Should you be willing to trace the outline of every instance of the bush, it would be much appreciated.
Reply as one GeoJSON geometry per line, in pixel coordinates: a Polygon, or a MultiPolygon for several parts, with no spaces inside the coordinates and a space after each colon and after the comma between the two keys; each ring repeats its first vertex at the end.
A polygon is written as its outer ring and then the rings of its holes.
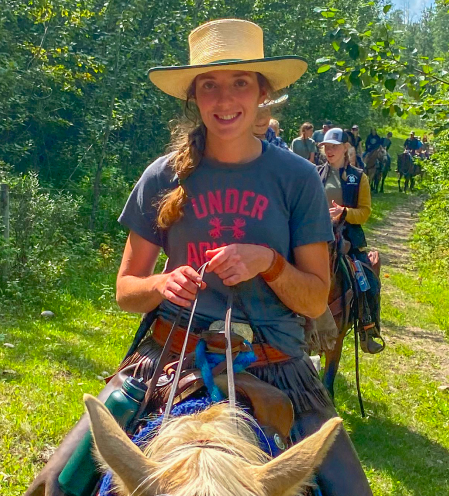
{"type": "Polygon", "coordinates": [[[25,175],[13,176],[5,165],[0,165],[0,179],[10,185],[10,241],[8,247],[4,243],[0,245],[0,259],[7,260],[9,268],[7,280],[3,282],[0,288],[3,303],[12,299],[19,303],[37,303],[61,290],[67,281],[71,279],[83,280],[85,274],[103,270],[108,266],[116,251],[105,242],[99,242],[99,248],[95,248],[92,234],[85,229],[80,214],[81,201],[69,194],[53,193],[41,187],[36,173],[32,172],[25,175]]]}
{"type": "Polygon", "coordinates": [[[426,271],[430,271],[437,275],[442,281],[447,283],[449,276],[449,131],[445,131],[436,138],[434,143],[437,151],[425,165],[426,173],[425,185],[429,193],[415,231],[414,243],[417,251],[416,258],[419,266],[426,271]]]}

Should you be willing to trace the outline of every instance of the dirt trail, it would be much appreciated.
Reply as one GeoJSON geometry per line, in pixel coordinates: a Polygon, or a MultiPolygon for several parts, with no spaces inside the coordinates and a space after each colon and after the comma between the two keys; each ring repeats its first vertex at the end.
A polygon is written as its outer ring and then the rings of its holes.
{"type": "MultiPolygon", "coordinates": [[[[411,251],[409,242],[417,219],[417,215],[422,205],[422,199],[418,197],[409,195],[404,203],[394,209],[385,221],[380,225],[373,229],[369,236],[370,248],[378,249],[381,255],[383,274],[388,274],[389,269],[397,269],[407,271],[413,270],[411,264],[411,251]]],[[[415,355],[406,361],[416,369],[420,369],[434,380],[445,385],[449,384],[449,344],[442,330],[427,330],[412,325],[404,326],[383,326],[383,329],[388,345],[395,346],[404,345],[412,349],[415,355]]],[[[395,292],[394,288],[384,286],[382,290],[391,293],[395,292]]],[[[398,307],[405,307],[404,302],[398,297],[398,307]]],[[[397,368],[402,368],[400,363],[397,368]]]]}

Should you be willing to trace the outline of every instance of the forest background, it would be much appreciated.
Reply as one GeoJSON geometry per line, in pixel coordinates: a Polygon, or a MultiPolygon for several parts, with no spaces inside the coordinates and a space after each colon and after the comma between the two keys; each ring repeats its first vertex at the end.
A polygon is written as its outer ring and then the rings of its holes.
{"type": "MultiPolygon", "coordinates": [[[[58,443],[82,413],[81,394],[101,390],[102,376],[112,373],[132,339],[140,317],[119,311],[115,302],[115,276],[127,234],[116,221],[135,182],[149,163],[164,152],[170,140],[170,123],[183,115],[183,105],[154,88],[146,77],[151,66],[188,63],[187,36],[201,22],[222,17],[238,17],[255,21],[264,29],[266,55],[299,54],[309,62],[309,72],[288,90],[289,102],[278,113],[285,140],[290,143],[302,122],[311,120],[318,128],[326,118],[346,128],[357,122],[364,138],[372,125],[394,131],[394,152],[399,151],[410,127],[428,130],[438,153],[425,165],[426,174],[417,194],[406,196],[397,194],[394,176],[387,179],[387,194],[374,197],[370,228],[393,215],[397,206],[424,202],[415,230],[413,260],[417,277],[401,269],[384,271],[383,319],[401,326],[411,325],[410,314],[421,328],[449,332],[449,85],[447,81],[449,41],[447,4],[437,4],[418,19],[378,1],[342,0],[315,2],[243,0],[144,1],[0,0],[0,181],[10,188],[10,238],[7,244],[0,235],[0,494],[21,495],[58,443]],[[38,319],[42,309],[55,312],[53,320],[38,319]],[[388,290],[395,284],[401,291],[394,302],[388,290]]],[[[447,400],[425,376],[417,373],[411,347],[389,343],[388,352],[375,361],[363,360],[370,380],[364,394],[368,404],[369,422],[359,421],[351,374],[339,374],[339,410],[352,427],[352,433],[378,495],[443,494],[448,486],[445,460],[449,460],[447,400]],[[395,367],[403,358],[413,370],[409,377],[395,367]]],[[[348,343],[345,355],[347,370],[352,366],[348,343]]],[[[429,369],[429,356],[424,354],[422,363],[429,369]]]]}
{"type": "MultiPolygon", "coordinates": [[[[360,65],[369,63],[353,47],[354,33],[380,51],[385,48],[385,23],[402,49],[402,60],[416,61],[420,57],[433,57],[440,66],[445,64],[449,43],[447,8],[443,3],[424,11],[420,19],[412,23],[405,12],[394,11],[380,2],[335,0],[318,8],[316,2],[238,0],[234,2],[201,0],[152,2],[144,1],[53,0],[23,1],[0,0],[0,182],[9,184],[11,192],[10,243],[0,242],[3,278],[0,285],[1,305],[9,309],[31,305],[46,306],[47,300],[70,286],[72,291],[92,291],[92,283],[98,299],[114,292],[109,272],[114,271],[126,234],[116,221],[133,185],[149,163],[164,152],[170,140],[170,125],[183,115],[182,104],[150,85],[146,71],[152,66],[188,63],[187,36],[194,27],[208,20],[223,17],[235,17],[252,20],[265,29],[265,55],[300,54],[310,63],[305,76],[289,90],[289,100],[279,116],[287,143],[296,137],[301,123],[307,120],[319,127],[326,118],[344,127],[358,123],[364,136],[372,125],[399,127],[422,124],[444,129],[446,119],[437,120],[421,108],[404,107],[380,98],[375,86],[380,84],[392,99],[401,97],[401,90],[394,92],[391,84],[399,75],[373,81],[360,73],[360,65]],[[347,49],[346,59],[360,63],[350,72],[338,72],[344,63],[328,64],[329,55],[339,51],[344,60],[342,43],[347,49]],[[350,34],[336,43],[337,33],[342,27],[350,34]]],[[[422,101],[423,92],[435,92],[434,86],[419,86],[414,99],[422,101]]],[[[380,68],[371,69],[371,76],[381,73],[380,68]]]]}

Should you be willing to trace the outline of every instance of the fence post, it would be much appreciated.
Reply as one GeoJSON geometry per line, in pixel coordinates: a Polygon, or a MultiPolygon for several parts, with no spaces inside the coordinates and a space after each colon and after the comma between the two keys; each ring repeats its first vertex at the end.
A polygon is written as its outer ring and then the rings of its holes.
{"type": "MultiPolygon", "coordinates": [[[[7,246],[9,239],[9,186],[6,184],[0,184],[0,236],[4,238],[4,241],[7,246]]],[[[8,261],[6,258],[0,261],[0,277],[6,280],[8,273],[8,261]]]]}

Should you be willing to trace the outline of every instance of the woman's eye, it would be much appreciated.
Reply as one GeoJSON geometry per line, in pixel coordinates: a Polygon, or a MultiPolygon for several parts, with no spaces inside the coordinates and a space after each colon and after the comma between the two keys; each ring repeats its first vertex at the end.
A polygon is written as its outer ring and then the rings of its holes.
{"type": "Polygon", "coordinates": [[[242,79],[238,79],[237,81],[236,79],[236,83],[235,81],[236,86],[240,87],[244,87],[248,84],[246,80],[242,79]]]}
{"type": "Polygon", "coordinates": [[[207,81],[203,83],[203,89],[208,90],[213,89],[215,86],[214,82],[210,81],[207,81]]]}

